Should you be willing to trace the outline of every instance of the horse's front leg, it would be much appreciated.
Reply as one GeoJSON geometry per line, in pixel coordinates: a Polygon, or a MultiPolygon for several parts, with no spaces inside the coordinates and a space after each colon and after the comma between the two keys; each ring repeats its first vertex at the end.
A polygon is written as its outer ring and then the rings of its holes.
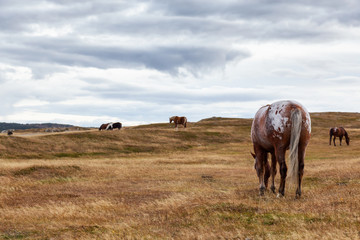
{"type": "Polygon", "coordinates": [[[336,146],[335,140],[336,138],[334,135],[333,140],[334,146],[336,146]]]}
{"type": "Polygon", "coordinates": [[[344,137],[340,136],[339,138],[340,140],[340,147],[342,144],[342,138],[344,137]]]}

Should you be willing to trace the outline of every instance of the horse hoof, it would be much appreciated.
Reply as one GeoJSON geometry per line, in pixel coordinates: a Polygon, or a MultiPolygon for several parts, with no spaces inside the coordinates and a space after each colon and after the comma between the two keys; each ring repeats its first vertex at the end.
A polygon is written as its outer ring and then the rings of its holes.
{"type": "Polygon", "coordinates": [[[261,187],[259,193],[260,196],[264,196],[265,191],[265,187],[261,187]]]}
{"type": "Polygon", "coordinates": [[[279,193],[277,194],[277,198],[281,198],[285,196],[284,195],[279,193]]]}
{"type": "Polygon", "coordinates": [[[275,191],[275,187],[273,186],[272,185],[271,189],[273,193],[277,192],[275,191]]]}

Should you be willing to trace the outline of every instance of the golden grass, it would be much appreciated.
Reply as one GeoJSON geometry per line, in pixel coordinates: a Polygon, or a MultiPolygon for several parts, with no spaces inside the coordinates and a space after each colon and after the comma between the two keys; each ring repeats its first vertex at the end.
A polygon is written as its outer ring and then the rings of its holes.
{"type": "MultiPolygon", "coordinates": [[[[302,199],[294,200],[295,190],[288,187],[285,197],[280,199],[268,191],[263,198],[258,195],[258,183],[251,155],[250,131],[251,119],[227,119],[215,118],[189,124],[189,128],[176,131],[167,124],[159,124],[123,129],[119,131],[84,131],[62,134],[50,134],[29,137],[13,136],[0,136],[0,239],[247,239],[359,239],[360,227],[360,151],[360,114],[316,113],[313,117],[313,131],[306,157],[302,199]],[[328,132],[333,120],[349,129],[351,146],[328,146],[328,132]]],[[[278,187],[279,173],[275,181],[278,187]]]]}

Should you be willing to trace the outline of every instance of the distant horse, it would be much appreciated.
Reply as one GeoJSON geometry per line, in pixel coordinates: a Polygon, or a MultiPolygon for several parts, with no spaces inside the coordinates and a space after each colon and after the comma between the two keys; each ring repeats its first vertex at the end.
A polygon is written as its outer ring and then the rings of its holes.
{"type": "Polygon", "coordinates": [[[104,130],[114,130],[112,129],[116,128],[120,130],[122,128],[122,124],[119,122],[110,122],[112,123],[107,123],[103,124],[99,127],[99,131],[104,130]]]}
{"type": "Polygon", "coordinates": [[[13,132],[9,130],[8,132],[7,130],[7,135],[9,136],[13,135],[13,132]]]}
{"type": "Polygon", "coordinates": [[[340,145],[341,147],[342,139],[345,135],[345,139],[348,146],[350,142],[350,139],[347,132],[346,131],[343,127],[334,127],[332,128],[331,128],[329,133],[330,135],[329,145],[331,145],[331,141],[333,136],[333,140],[334,146],[336,146],[335,142],[335,138],[338,137],[339,137],[340,141],[340,145]]]}
{"type": "Polygon", "coordinates": [[[175,124],[175,128],[177,128],[177,125],[180,124],[184,126],[184,128],[186,128],[187,122],[187,118],[183,116],[181,117],[175,116],[173,116],[169,118],[169,122],[172,123],[173,120],[175,124]]]}
{"type": "Polygon", "coordinates": [[[311,121],[310,116],[306,109],[299,103],[292,101],[279,101],[272,104],[261,107],[257,112],[253,121],[251,129],[251,136],[255,153],[251,153],[255,160],[255,166],[260,185],[260,195],[264,195],[264,192],[267,187],[270,174],[272,183],[271,188],[272,192],[275,193],[275,187],[274,180],[276,173],[276,163],[279,163],[281,177],[278,196],[284,196],[285,192],[285,184],[287,173],[287,168],[285,160],[285,151],[290,148],[289,174],[288,178],[297,186],[296,193],[296,197],[301,197],[301,185],[304,169],[305,150],[310,139],[311,131],[311,121]],[[271,153],[271,170],[268,161],[268,153],[271,153]]]}

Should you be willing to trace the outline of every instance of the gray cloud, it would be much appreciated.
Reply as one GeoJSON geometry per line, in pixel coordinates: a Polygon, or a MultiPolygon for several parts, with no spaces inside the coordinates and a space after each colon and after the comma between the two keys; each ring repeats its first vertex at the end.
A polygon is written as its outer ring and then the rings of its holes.
{"type": "Polygon", "coordinates": [[[115,67],[145,67],[176,74],[180,67],[185,68],[195,74],[202,69],[212,68],[216,66],[222,68],[230,61],[247,58],[251,54],[246,50],[234,50],[227,44],[235,41],[240,43],[245,39],[268,41],[275,39],[285,39],[317,41],[336,39],[340,35],[329,26],[324,25],[327,21],[338,20],[345,24],[356,24],[359,18],[356,14],[356,9],[360,9],[360,4],[354,3],[340,3],[336,1],[321,1],[314,3],[307,1],[299,1],[292,3],[285,1],[217,1],[213,2],[195,1],[133,1],[129,3],[114,1],[37,1],[33,0],[24,5],[22,1],[2,1],[0,11],[0,24],[3,42],[0,49],[3,54],[2,58],[8,58],[13,61],[27,61],[36,73],[43,71],[36,68],[35,62],[55,63],[59,65],[108,68],[115,67]],[[45,36],[38,37],[29,35],[34,31],[34,23],[57,29],[71,24],[74,32],[65,37],[50,38],[45,36]],[[146,45],[129,46],[125,43],[86,42],[84,38],[96,34],[108,34],[117,37],[125,36],[135,42],[144,38],[148,40],[146,45]],[[126,16],[126,11],[136,8],[141,3],[145,5],[144,13],[139,16],[126,16]],[[178,35],[184,39],[182,43],[174,42],[164,42],[164,38],[176,39],[178,35]],[[203,42],[208,41],[205,45],[199,45],[196,40],[203,42]],[[345,4],[351,5],[350,14],[345,4]],[[220,47],[219,37],[221,37],[223,43],[220,47]],[[163,42],[159,41],[163,37],[163,42]]]}
{"type": "MultiPolygon", "coordinates": [[[[232,117],[237,112],[248,116],[257,110],[258,105],[277,99],[294,97],[298,100],[310,99],[316,96],[328,97],[319,93],[326,85],[326,91],[334,93],[337,85],[343,85],[344,89],[357,90],[359,72],[357,60],[359,56],[357,39],[360,20],[360,2],[327,0],[313,1],[307,0],[293,1],[277,0],[231,1],[178,0],[168,1],[163,0],[151,1],[82,0],[78,1],[62,0],[1,0],[0,8],[0,88],[5,116],[20,111],[32,111],[37,113],[86,115],[91,116],[120,116],[128,119],[142,121],[150,118],[152,122],[167,118],[170,114],[191,114],[190,119],[221,114],[232,117]],[[35,105],[21,103],[32,100],[35,105]],[[311,91],[302,85],[311,85],[311,91]]],[[[337,102],[330,106],[339,107],[342,103],[337,102]]]]}
{"type": "Polygon", "coordinates": [[[38,62],[50,63],[68,66],[97,67],[103,68],[126,67],[145,67],[176,74],[178,72],[178,68],[183,67],[194,73],[201,69],[206,69],[216,67],[224,67],[227,62],[248,57],[248,52],[216,47],[190,46],[153,46],[150,48],[139,48],[119,46],[107,46],[82,43],[76,39],[52,39],[41,37],[28,39],[22,42],[22,45],[11,45],[0,47],[0,49],[3,54],[1,58],[5,59],[20,60],[26,62],[31,66],[33,62],[40,63],[38,62]]]}

